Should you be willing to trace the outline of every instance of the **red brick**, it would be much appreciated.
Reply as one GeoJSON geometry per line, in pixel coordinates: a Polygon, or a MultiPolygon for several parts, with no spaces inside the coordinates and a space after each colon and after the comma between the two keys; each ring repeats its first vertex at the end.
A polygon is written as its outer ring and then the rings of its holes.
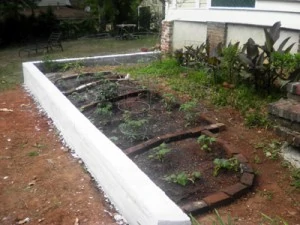
{"type": "Polygon", "coordinates": [[[223,192],[217,192],[215,193],[210,195],[204,198],[203,197],[203,201],[205,201],[209,207],[217,207],[226,204],[230,203],[232,201],[231,197],[223,192]]]}
{"type": "Polygon", "coordinates": [[[244,172],[240,180],[241,183],[244,184],[248,186],[252,186],[253,184],[255,175],[251,173],[245,172],[244,172]]]}
{"type": "Polygon", "coordinates": [[[231,196],[235,198],[237,198],[246,193],[247,192],[249,187],[241,183],[237,183],[233,185],[232,185],[221,190],[222,191],[231,196]]]}

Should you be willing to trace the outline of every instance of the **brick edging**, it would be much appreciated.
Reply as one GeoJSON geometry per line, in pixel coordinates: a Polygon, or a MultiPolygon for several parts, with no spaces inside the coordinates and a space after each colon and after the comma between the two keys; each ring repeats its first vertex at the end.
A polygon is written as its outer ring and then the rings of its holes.
{"type": "MultiPolygon", "coordinates": [[[[221,189],[207,196],[200,200],[187,203],[188,204],[180,205],[183,211],[189,214],[198,214],[203,213],[220,206],[225,205],[230,203],[236,199],[247,193],[253,185],[255,177],[254,171],[252,167],[246,157],[227,143],[221,139],[217,139],[217,142],[222,145],[223,148],[229,156],[236,157],[240,164],[241,176],[239,182],[229,186],[221,189]]],[[[206,135],[209,135],[209,132],[206,132],[206,135]]]]}

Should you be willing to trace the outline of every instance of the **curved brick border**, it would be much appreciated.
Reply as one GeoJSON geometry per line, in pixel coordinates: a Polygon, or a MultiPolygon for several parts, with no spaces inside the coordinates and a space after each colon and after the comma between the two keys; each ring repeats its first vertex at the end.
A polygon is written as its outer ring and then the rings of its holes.
{"type": "MultiPolygon", "coordinates": [[[[223,188],[216,192],[209,195],[201,200],[190,202],[181,206],[182,210],[183,210],[187,213],[197,214],[202,213],[225,204],[227,204],[238,198],[249,191],[253,184],[255,176],[252,167],[246,157],[223,140],[217,137],[217,142],[221,145],[226,152],[229,157],[235,157],[239,161],[242,174],[240,180],[236,183],[230,186],[223,188]]],[[[212,137],[216,137],[213,132],[219,132],[225,130],[225,125],[221,123],[214,123],[206,126],[202,126],[170,134],[166,134],[149,140],[140,144],[129,148],[124,151],[129,157],[131,157],[144,152],[165,142],[167,143],[192,137],[196,137],[202,134],[212,137]]],[[[202,117],[203,120],[210,121],[206,118],[202,117]]]]}

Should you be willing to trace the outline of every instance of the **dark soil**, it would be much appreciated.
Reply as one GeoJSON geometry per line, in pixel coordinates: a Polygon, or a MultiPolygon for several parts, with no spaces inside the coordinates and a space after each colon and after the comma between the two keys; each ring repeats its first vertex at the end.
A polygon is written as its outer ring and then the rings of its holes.
{"type": "MultiPolygon", "coordinates": [[[[199,103],[192,110],[185,112],[180,109],[180,103],[169,99],[163,98],[158,92],[147,89],[149,87],[132,80],[125,80],[123,75],[108,73],[101,77],[97,74],[93,76],[90,72],[89,74],[77,76],[71,75],[70,77],[63,75],[64,78],[59,78],[56,74],[54,82],[57,86],[70,100],[76,106],[81,109],[85,116],[120,148],[124,150],[150,139],[164,135],[186,130],[192,127],[206,126],[211,122],[200,117],[200,113],[207,110],[199,103]],[[128,120],[133,121],[140,121],[142,126],[132,130],[125,130],[124,125],[128,120]],[[106,107],[109,103],[111,107],[110,112],[105,114],[99,112],[99,108],[106,107]],[[82,88],[84,85],[89,88],[82,88]],[[187,114],[191,115],[187,119],[187,114]],[[89,85],[94,82],[95,85],[89,85]]],[[[192,201],[199,200],[225,187],[232,185],[239,181],[241,173],[232,171],[223,171],[217,176],[212,176],[214,168],[213,161],[216,158],[227,158],[226,153],[218,143],[213,144],[210,152],[204,151],[194,138],[181,139],[167,144],[171,151],[162,162],[156,159],[150,159],[148,155],[152,155],[155,150],[151,149],[141,154],[134,156],[133,161],[174,201],[179,204],[183,204],[192,201]],[[167,177],[173,174],[178,174],[183,172],[189,174],[200,171],[201,177],[193,182],[190,181],[187,185],[183,186],[166,180],[167,177]]]]}

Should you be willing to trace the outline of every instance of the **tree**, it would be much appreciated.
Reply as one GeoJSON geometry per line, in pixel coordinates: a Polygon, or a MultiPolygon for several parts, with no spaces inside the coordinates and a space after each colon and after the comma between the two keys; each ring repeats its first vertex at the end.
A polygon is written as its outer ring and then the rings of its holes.
{"type": "Polygon", "coordinates": [[[37,2],[41,1],[39,0],[1,0],[0,3],[0,18],[4,18],[8,16],[17,16],[19,17],[20,13],[19,15],[20,10],[27,8],[31,9],[32,16],[34,13],[34,8],[38,7],[37,6],[37,2]]]}

